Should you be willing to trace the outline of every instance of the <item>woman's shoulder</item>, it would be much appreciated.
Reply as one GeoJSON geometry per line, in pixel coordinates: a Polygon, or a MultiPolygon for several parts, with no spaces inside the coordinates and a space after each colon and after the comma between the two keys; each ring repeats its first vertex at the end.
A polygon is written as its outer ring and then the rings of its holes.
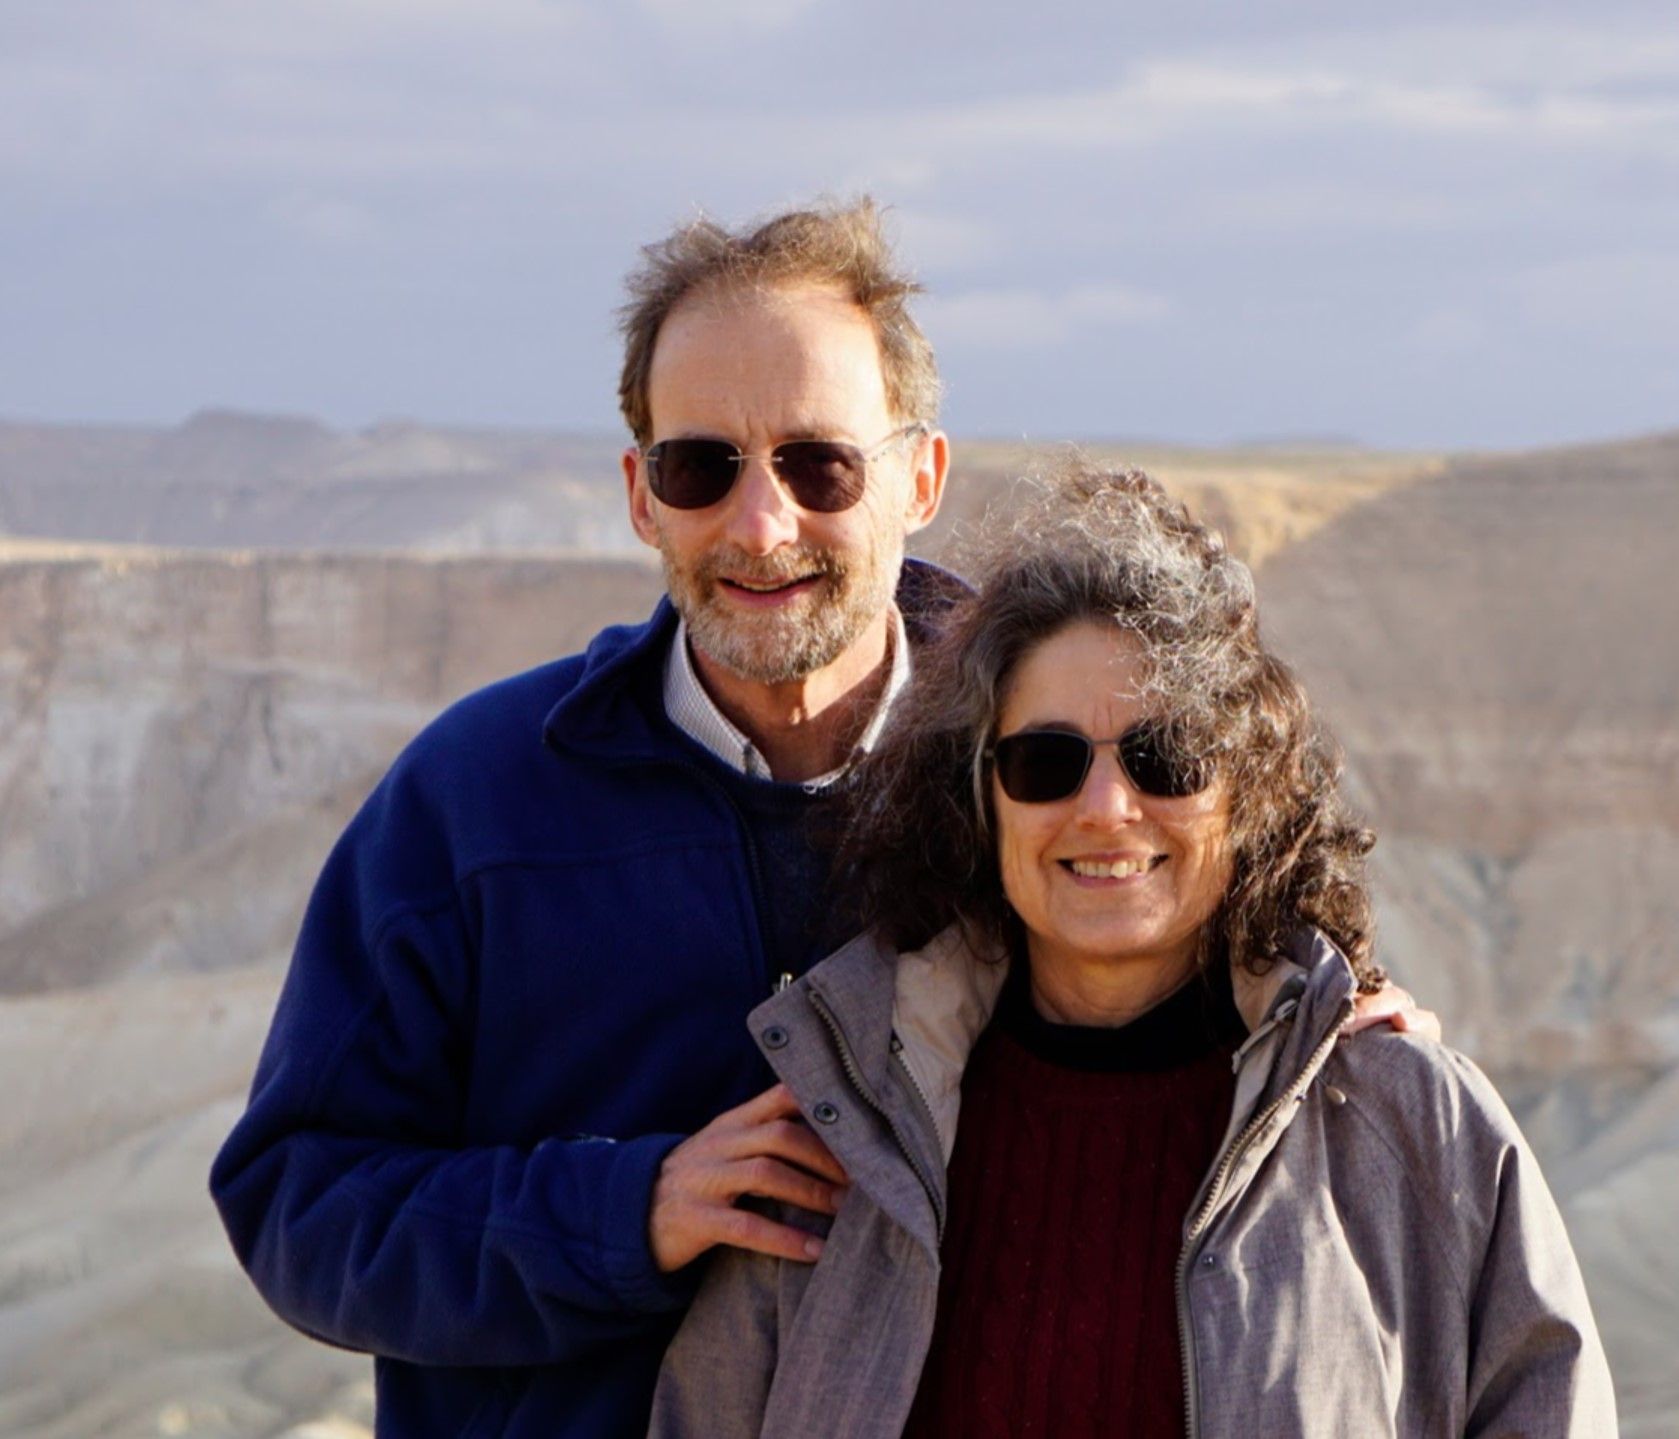
{"type": "MultiPolygon", "coordinates": [[[[1518,1125],[1490,1078],[1470,1057],[1448,1045],[1379,1024],[1338,1039],[1314,1088],[1329,1097],[1330,1105],[1362,1120],[1374,1138],[1389,1145],[1408,1165],[1420,1158],[1436,1161],[1424,1165],[1428,1171],[1449,1172],[1454,1155],[1479,1164],[1491,1150],[1525,1145],[1518,1125]]],[[[1304,972],[1301,1013],[1314,1034],[1327,1008],[1344,1004],[1355,983],[1351,965],[1327,937],[1308,927],[1297,938],[1298,962],[1304,972]]]]}
{"type": "Polygon", "coordinates": [[[1537,1164],[1513,1115],[1490,1079],[1471,1058],[1444,1044],[1378,1026],[1339,1041],[1316,1085],[1329,1112],[1351,1122],[1340,1126],[1338,1144],[1354,1147],[1409,1188],[1433,1196],[1446,1196],[1461,1216],[1489,1224],[1498,1205],[1498,1189],[1514,1168],[1537,1173],[1537,1164]]]}
{"type": "Polygon", "coordinates": [[[1322,1076],[1386,1129],[1416,1131],[1429,1140],[1453,1142],[1475,1133],[1505,1141],[1521,1139],[1519,1127],[1492,1081],[1473,1059],[1448,1045],[1381,1026],[1340,1038],[1322,1076]]]}

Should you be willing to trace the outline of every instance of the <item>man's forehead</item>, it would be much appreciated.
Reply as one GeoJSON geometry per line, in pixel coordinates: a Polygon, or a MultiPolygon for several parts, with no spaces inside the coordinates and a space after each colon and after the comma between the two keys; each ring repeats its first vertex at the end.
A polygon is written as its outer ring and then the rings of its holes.
{"type": "Polygon", "coordinates": [[[773,425],[776,439],[817,438],[879,428],[889,407],[878,340],[868,314],[832,285],[718,288],[714,285],[682,302],[667,318],[656,343],[650,368],[648,395],[661,434],[667,437],[687,429],[697,434],[730,425],[745,428],[757,422],[773,425]]]}

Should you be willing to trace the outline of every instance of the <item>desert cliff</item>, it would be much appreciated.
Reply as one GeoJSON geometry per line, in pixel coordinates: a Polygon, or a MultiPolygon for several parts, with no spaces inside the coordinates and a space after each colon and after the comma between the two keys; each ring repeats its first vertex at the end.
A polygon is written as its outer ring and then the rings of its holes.
{"type": "MultiPolygon", "coordinates": [[[[337,832],[403,741],[450,700],[481,683],[579,647],[602,624],[644,616],[660,590],[656,565],[631,551],[610,442],[429,431],[408,425],[343,436],[309,423],[208,415],[170,433],[0,426],[0,1086],[0,1434],[26,1439],[138,1434],[355,1436],[371,1423],[367,1361],[291,1336],[239,1276],[203,1190],[210,1157],[240,1107],[308,885],[337,832]]],[[[1565,451],[1475,457],[1375,456],[1353,451],[1129,451],[1217,521],[1258,566],[1266,623],[1346,742],[1351,788],[1378,828],[1384,958],[1498,1083],[1541,1153],[1579,1251],[1616,1372],[1628,1436],[1670,1434],[1679,1423],[1679,1386],[1667,1348],[1679,1317],[1679,912],[1679,552],[1679,435],[1565,451]]],[[[963,446],[949,511],[925,544],[939,555],[1033,457],[1004,446],[963,446]]]]}

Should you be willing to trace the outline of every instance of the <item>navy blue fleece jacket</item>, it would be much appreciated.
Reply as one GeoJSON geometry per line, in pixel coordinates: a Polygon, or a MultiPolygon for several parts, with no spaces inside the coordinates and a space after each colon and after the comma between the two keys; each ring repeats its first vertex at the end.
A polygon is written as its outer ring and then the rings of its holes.
{"type": "MultiPolygon", "coordinates": [[[[643,1432],[661,1352],[691,1293],[695,1275],[657,1273],[645,1232],[652,1183],[666,1152],[684,1136],[771,1082],[742,1024],[788,958],[769,951],[763,855],[729,773],[664,717],[659,681],[675,618],[666,601],[647,624],[605,630],[585,652],[489,687],[456,704],[410,744],[336,845],[314,893],[245,1113],[211,1172],[211,1189],[239,1257],[274,1310],[306,1334],[376,1355],[379,1435],[629,1435],[643,1432]]],[[[958,588],[951,576],[910,562],[898,596],[916,638],[958,588]]]]}

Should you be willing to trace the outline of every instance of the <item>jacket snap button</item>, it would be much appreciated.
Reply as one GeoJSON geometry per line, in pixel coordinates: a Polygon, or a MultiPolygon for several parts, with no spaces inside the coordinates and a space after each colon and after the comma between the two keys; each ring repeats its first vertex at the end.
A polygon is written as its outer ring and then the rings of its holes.
{"type": "Polygon", "coordinates": [[[1218,1261],[1216,1254],[1210,1253],[1206,1253],[1203,1257],[1201,1262],[1204,1268],[1212,1269],[1217,1267],[1218,1261]]]}
{"type": "Polygon", "coordinates": [[[1333,1085],[1327,1085],[1325,1089],[1325,1096],[1330,1104],[1338,1107],[1347,1103],[1347,1096],[1341,1089],[1333,1085]]]}
{"type": "Polygon", "coordinates": [[[830,1125],[836,1122],[840,1116],[839,1110],[831,1103],[825,1101],[814,1105],[812,1112],[815,1119],[822,1124],[830,1125]]]}
{"type": "Polygon", "coordinates": [[[766,1028],[762,1033],[762,1042],[767,1049],[777,1050],[786,1046],[789,1041],[789,1035],[786,1029],[778,1025],[773,1025],[766,1028]]]}

